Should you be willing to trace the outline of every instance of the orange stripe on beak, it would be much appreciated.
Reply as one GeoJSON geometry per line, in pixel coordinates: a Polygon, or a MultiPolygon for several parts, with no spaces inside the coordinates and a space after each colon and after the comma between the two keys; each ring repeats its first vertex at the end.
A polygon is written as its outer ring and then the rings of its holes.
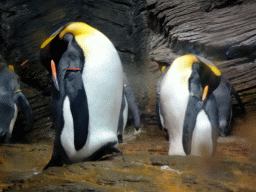
{"type": "Polygon", "coordinates": [[[208,93],[209,86],[207,86],[209,85],[205,86],[203,93],[202,100],[205,100],[208,93]]]}
{"type": "Polygon", "coordinates": [[[20,66],[24,66],[29,60],[27,60],[23,62],[20,66]]]}
{"type": "Polygon", "coordinates": [[[81,71],[81,69],[79,68],[69,68],[68,71],[81,71]]]}
{"type": "Polygon", "coordinates": [[[55,79],[56,81],[57,79],[57,75],[56,68],[55,64],[53,60],[51,60],[51,64],[52,74],[55,79]]]}

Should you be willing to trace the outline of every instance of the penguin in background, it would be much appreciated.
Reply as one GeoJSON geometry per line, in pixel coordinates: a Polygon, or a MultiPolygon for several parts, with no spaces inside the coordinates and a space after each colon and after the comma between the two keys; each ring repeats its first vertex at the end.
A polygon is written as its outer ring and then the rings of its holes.
{"type": "MultiPolygon", "coordinates": [[[[231,83],[222,75],[221,76],[221,80],[219,85],[213,92],[214,95],[216,99],[218,107],[219,121],[220,132],[220,136],[225,137],[229,135],[231,131],[230,126],[231,121],[232,117],[232,102],[231,98],[233,94],[235,97],[241,109],[241,113],[245,113],[245,109],[241,99],[239,95],[236,91],[231,83]]],[[[160,103],[160,88],[161,82],[167,71],[170,66],[168,63],[156,63],[156,65],[161,68],[162,74],[158,81],[157,86],[157,95],[156,110],[158,123],[161,130],[165,130],[167,141],[169,138],[168,133],[166,128],[162,128],[165,127],[165,126],[163,118],[162,109],[160,103]]],[[[215,66],[212,62],[202,57],[195,55],[198,58],[205,63],[215,66]]]]}
{"type": "Polygon", "coordinates": [[[161,108],[160,97],[160,89],[161,83],[169,68],[170,67],[169,64],[165,63],[160,63],[155,62],[156,66],[157,65],[161,72],[162,73],[160,77],[157,82],[157,87],[156,104],[156,112],[157,122],[160,129],[160,130],[164,132],[165,136],[166,139],[169,140],[168,132],[164,121],[162,107],[161,108]]]}
{"type": "Polygon", "coordinates": [[[121,152],[115,147],[118,142],[117,134],[118,124],[120,113],[123,89],[123,70],[119,56],[114,46],[106,36],[96,29],[82,22],[73,22],[62,27],[47,39],[41,46],[40,54],[41,62],[52,74],[53,83],[52,100],[52,108],[56,133],[51,161],[46,165],[45,169],[51,166],[59,166],[87,160],[94,160],[106,154],[116,152],[121,152]]]}
{"type": "Polygon", "coordinates": [[[6,144],[10,143],[14,125],[16,120],[18,111],[18,107],[22,110],[25,116],[27,126],[30,130],[33,126],[33,112],[30,105],[28,101],[22,92],[20,88],[19,78],[18,76],[14,71],[14,67],[11,65],[9,65],[9,69],[5,64],[0,63],[0,143],[2,143],[6,144]]]}
{"type": "Polygon", "coordinates": [[[118,138],[118,142],[121,143],[123,142],[123,136],[124,130],[126,126],[128,117],[128,107],[130,108],[133,115],[134,121],[134,123],[136,131],[138,131],[140,126],[140,113],[136,102],[135,97],[132,90],[127,78],[125,74],[124,73],[123,84],[123,91],[121,108],[119,120],[118,125],[118,134],[117,132],[118,138]]]}
{"type": "MultiPolygon", "coordinates": [[[[162,124],[167,129],[170,142],[169,155],[197,155],[214,154],[216,150],[217,139],[219,132],[219,125],[223,129],[229,129],[231,117],[232,108],[230,90],[232,93],[235,91],[231,84],[222,76],[220,72],[213,63],[201,57],[193,55],[186,55],[175,59],[171,66],[167,63],[157,63],[161,70],[165,72],[161,77],[158,82],[157,92],[159,93],[159,107],[163,113],[159,113],[163,118],[162,124]]],[[[242,107],[242,102],[238,94],[236,96],[242,107]]]]}

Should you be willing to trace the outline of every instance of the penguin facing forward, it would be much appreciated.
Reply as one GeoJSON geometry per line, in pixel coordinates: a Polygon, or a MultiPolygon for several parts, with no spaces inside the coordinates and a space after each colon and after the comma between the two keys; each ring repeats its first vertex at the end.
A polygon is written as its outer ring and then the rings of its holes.
{"type": "Polygon", "coordinates": [[[215,98],[212,93],[219,85],[221,78],[221,72],[215,67],[202,62],[195,55],[184,55],[174,60],[162,80],[160,87],[160,102],[163,112],[163,117],[169,137],[169,155],[208,155],[216,153],[217,139],[219,132],[219,123],[217,103],[215,98]]]}
{"type": "Polygon", "coordinates": [[[82,22],[75,22],[65,25],[59,29],[42,44],[40,54],[41,62],[52,74],[53,83],[52,100],[52,106],[54,121],[56,132],[52,157],[45,169],[51,166],[60,166],[65,163],[68,164],[88,160],[93,160],[98,158],[105,154],[115,152],[120,152],[116,147],[118,140],[117,136],[118,122],[120,114],[123,88],[123,71],[119,55],[111,41],[103,34],[94,28],[82,22]]]}
{"type": "Polygon", "coordinates": [[[4,143],[5,144],[10,143],[10,141],[12,134],[18,111],[18,107],[22,110],[25,116],[27,128],[30,129],[33,127],[33,114],[32,110],[28,101],[20,89],[19,78],[17,74],[15,74],[14,69],[12,65],[9,66],[9,68],[4,64],[1,63],[0,66],[0,143],[4,143]]]}
{"type": "Polygon", "coordinates": [[[136,131],[138,131],[140,126],[140,114],[137,103],[136,102],[135,97],[132,90],[127,78],[125,74],[124,73],[123,84],[123,91],[121,108],[118,126],[118,142],[121,143],[123,142],[123,136],[124,130],[126,126],[128,117],[128,107],[130,108],[133,115],[134,121],[134,123],[136,131]]]}

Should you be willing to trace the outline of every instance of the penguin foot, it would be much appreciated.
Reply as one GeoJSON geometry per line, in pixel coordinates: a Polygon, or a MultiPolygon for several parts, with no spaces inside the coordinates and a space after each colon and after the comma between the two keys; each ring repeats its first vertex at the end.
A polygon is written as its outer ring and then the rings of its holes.
{"type": "Polygon", "coordinates": [[[11,142],[11,137],[9,133],[5,133],[7,134],[3,134],[0,138],[0,143],[3,144],[10,144],[11,143],[10,140],[11,142]]]}
{"type": "Polygon", "coordinates": [[[112,142],[108,144],[103,147],[92,155],[90,159],[94,161],[97,160],[98,160],[104,156],[107,155],[111,155],[115,153],[118,154],[122,154],[122,152],[113,146],[117,143],[116,142],[112,142]]]}
{"type": "Polygon", "coordinates": [[[60,163],[55,160],[51,159],[49,163],[43,168],[43,171],[49,168],[50,167],[60,167],[64,164],[62,163],[60,163]]]}
{"type": "Polygon", "coordinates": [[[118,140],[118,143],[123,143],[123,135],[122,134],[118,134],[117,136],[118,140]]]}
{"type": "Polygon", "coordinates": [[[138,131],[139,131],[140,127],[135,126],[135,130],[138,131]]]}

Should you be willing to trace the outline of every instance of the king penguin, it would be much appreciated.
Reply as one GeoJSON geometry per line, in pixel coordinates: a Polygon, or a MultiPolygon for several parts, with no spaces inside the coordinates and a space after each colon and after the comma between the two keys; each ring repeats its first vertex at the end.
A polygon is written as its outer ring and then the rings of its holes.
{"type": "Polygon", "coordinates": [[[96,29],[82,22],[73,22],[62,27],[49,37],[41,46],[40,56],[41,62],[52,74],[53,83],[52,100],[52,106],[54,121],[56,132],[52,157],[45,169],[51,166],[60,166],[65,163],[66,164],[96,159],[107,153],[118,152],[120,151],[115,147],[118,142],[117,134],[118,124],[120,113],[123,88],[123,70],[119,56],[114,46],[106,36],[96,29]]]}
{"type": "Polygon", "coordinates": [[[0,66],[0,143],[4,143],[5,144],[10,143],[14,125],[15,123],[18,111],[18,107],[21,109],[25,116],[27,128],[30,129],[33,127],[33,113],[30,105],[24,94],[22,92],[20,88],[19,79],[18,75],[14,72],[14,67],[11,65],[9,65],[9,68],[4,64],[1,63],[0,66]]]}
{"type": "Polygon", "coordinates": [[[201,57],[193,55],[186,55],[176,59],[170,66],[168,63],[160,63],[159,65],[160,69],[164,72],[158,82],[157,91],[159,96],[157,107],[158,105],[158,115],[163,117],[161,122],[162,126],[168,131],[170,145],[169,150],[169,155],[210,155],[214,155],[216,148],[219,132],[229,128],[232,110],[231,97],[230,93],[235,93],[235,96],[241,104],[241,100],[231,84],[223,76],[213,63],[201,57]]]}
{"type": "Polygon", "coordinates": [[[212,93],[219,85],[221,78],[221,73],[216,67],[202,62],[194,55],[184,55],[174,60],[162,80],[160,87],[160,102],[163,112],[163,117],[169,137],[169,155],[210,155],[215,153],[217,144],[217,140],[219,133],[219,123],[217,103],[215,98],[212,93]]]}

